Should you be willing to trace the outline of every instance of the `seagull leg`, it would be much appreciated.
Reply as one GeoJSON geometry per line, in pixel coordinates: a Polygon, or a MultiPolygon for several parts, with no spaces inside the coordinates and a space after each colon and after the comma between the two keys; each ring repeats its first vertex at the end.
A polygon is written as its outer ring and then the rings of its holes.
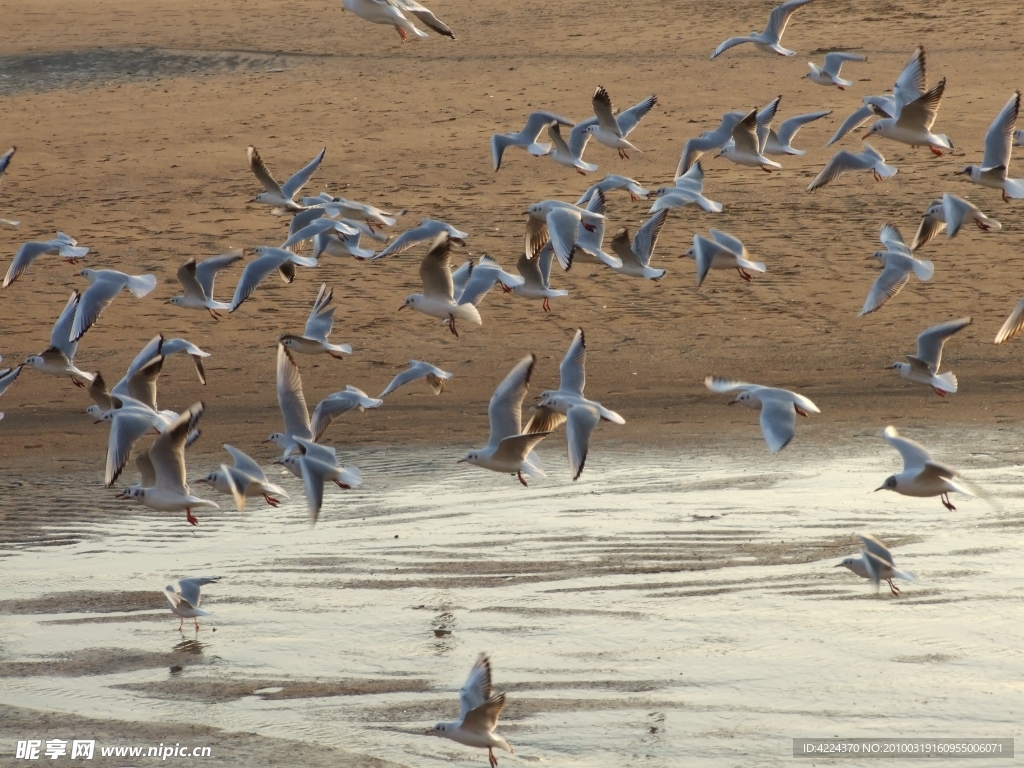
{"type": "Polygon", "coordinates": [[[929,148],[932,153],[936,156],[940,157],[943,156],[943,152],[939,149],[934,146],[929,145],[929,148]]]}
{"type": "Polygon", "coordinates": [[[944,506],[951,511],[955,511],[956,507],[949,501],[948,492],[940,494],[940,498],[944,506]]]}
{"type": "Polygon", "coordinates": [[[178,630],[179,632],[182,630],[183,624],[183,617],[181,617],[178,630]]]}
{"type": "Polygon", "coordinates": [[[637,197],[633,192],[631,189],[629,193],[630,194],[631,202],[637,202],[638,198],[637,197]]]}
{"type": "Polygon", "coordinates": [[[333,352],[328,352],[329,355],[335,359],[342,360],[345,358],[342,354],[333,352]]]}
{"type": "Polygon", "coordinates": [[[596,226],[592,224],[586,222],[581,219],[580,223],[587,231],[592,232],[596,231],[596,226]]]}
{"type": "Polygon", "coordinates": [[[980,220],[976,219],[975,221],[979,229],[983,231],[988,231],[991,227],[980,220]]]}
{"type": "Polygon", "coordinates": [[[619,148],[618,150],[620,158],[622,159],[626,159],[626,160],[630,159],[627,153],[624,148],[619,148]]]}
{"type": "Polygon", "coordinates": [[[900,595],[900,589],[895,586],[891,578],[887,580],[893,595],[897,597],[900,595]]]}
{"type": "Polygon", "coordinates": [[[528,487],[527,483],[523,477],[521,471],[517,471],[517,476],[519,481],[524,487],[528,487]]]}
{"type": "Polygon", "coordinates": [[[507,294],[512,293],[512,288],[505,284],[505,283],[498,281],[502,288],[503,292],[503,293],[507,294]]]}
{"type": "Polygon", "coordinates": [[[875,181],[881,181],[882,179],[876,168],[873,168],[872,171],[875,181]]]}
{"type": "Polygon", "coordinates": [[[1004,201],[1005,202],[1009,203],[1010,199],[1007,194],[1004,188],[1002,191],[1002,197],[1004,201]]]}
{"type": "Polygon", "coordinates": [[[77,378],[75,376],[71,376],[71,379],[74,385],[79,388],[85,388],[85,384],[77,378]]]}
{"type": "Polygon", "coordinates": [[[574,166],[578,174],[586,176],[586,171],[582,168],[579,166],[574,166]]]}
{"type": "Polygon", "coordinates": [[[336,479],[334,479],[335,484],[339,487],[346,490],[351,490],[351,486],[341,482],[340,480],[336,479]]]}
{"type": "Polygon", "coordinates": [[[194,526],[198,526],[198,519],[193,516],[190,508],[186,508],[186,518],[189,524],[194,526]]]}
{"type": "Polygon", "coordinates": [[[808,417],[808,413],[804,409],[799,406],[794,404],[794,409],[796,413],[804,417],[808,417]]]}
{"type": "Polygon", "coordinates": [[[497,768],[498,760],[493,751],[493,747],[488,747],[488,757],[491,768],[497,768]]]}
{"type": "Polygon", "coordinates": [[[217,320],[221,319],[221,315],[219,313],[212,309],[208,307],[208,311],[210,315],[213,319],[217,320]]]}
{"type": "Polygon", "coordinates": [[[194,617],[195,625],[195,629],[197,633],[199,630],[198,618],[196,617],[194,617]]]}
{"type": "Polygon", "coordinates": [[[399,35],[403,44],[407,39],[407,35],[405,31],[401,28],[395,24],[394,28],[399,35]]]}
{"type": "Polygon", "coordinates": [[[455,322],[455,317],[452,315],[449,316],[450,320],[449,329],[452,334],[458,338],[458,333],[456,329],[455,322]]]}
{"type": "Polygon", "coordinates": [[[761,167],[762,171],[763,171],[770,174],[772,171],[769,167],[762,165],[761,167]]]}
{"type": "Polygon", "coordinates": [[[748,282],[752,281],[752,276],[747,273],[743,268],[737,267],[737,271],[743,280],[748,282]]]}
{"type": "Polygon", "coordinates": [[[551,312],[551,309],[548,296],[543,299],[542,307],[544,312],[551,312]]]}
{"type": "Polygon", "coordinates": [[[280,500],[276,498],[272,497],[265,493],[262,494],[267,504],[271,506],[277,508],[280,504],[280,500]]]}
{"type": "Polygon", "coordinates": [[[946,393],[942,390],[933,386],[934,387],[932,387],[936,395],[940,397],[945,397],[946,393]]]}

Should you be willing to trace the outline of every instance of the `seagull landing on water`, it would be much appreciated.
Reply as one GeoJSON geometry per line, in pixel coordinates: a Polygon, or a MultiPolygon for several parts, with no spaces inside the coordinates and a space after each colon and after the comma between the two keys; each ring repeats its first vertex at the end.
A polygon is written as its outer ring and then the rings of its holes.
{"type": "Polygon", "coordinates": [[[1013,138],[1021,100],[1021,94],[1019,90],[1009,100],[991,125],[986,135],[984,155],[981,167],[970,165],[957,173],[967,175],[971,181],[982,186],[1001,190],[1004,201],[1008,202],[1012,198],[1024,198],[1024,179],[1013,179],[1007,177],[1011,155],[1013,138]]]}
{"type": "Polygon", "coordinates": [[[740,403],[755,409],[760,409],[760,424],[764,438],[771,453],[777,453],[788,445],[793,439],[797,414],[806,417],[811,413],[820,413],[818,407],[808,398],[792,391],[725,379],[720,377],[706,376],[705,381],[706,387],[713,392],[722,393],[739,390],[739,394],[728,405],[740,403]]]}
{"type": "Polygon", "coordinates": [[[886,368],[897,370],[903,378],[931,386],[937,396],[944,397],[948,393],[956,393],[958,385],[957,378],[952,372],[938,373],[941,362],[943,346],[948,339],[971,323],[971,318],[967,317],[941,323],[925,330],[917,338],[917,351],[915,355],[907,355],[907,363],[895,362],[886,368]]]}
{"type": "Polygon", "coordinates": [[[469,452],[459,463],[465,462],[494,471],[516,475],[523,486],[527,485],[523,473],[533,477],[546,477],[533,450],[551,431],[524,433],[521,420],[522,405],[536,360],[536,356],[531,354],[519,361],[493,393],[488,408],[490,431],[489,441],[485,447],[469,452]]]}
{"type": "Polygon", "coordinates": [[[876,491],[890,490],[905,496],[918,497],[926,497],[939,496],[944,506],[951,511],[957,509],[949,500],[948,493],[957,492],[970,496],[974,495],[954,479],[960,474],[953,468],[934,460],[924,447],[912,440],[901,437],[893,426],[887,426],[884,432],[884,439],[901,454],[904,466],[902,473],[890,476],[876,491]]]}
{"type": "Polygon", "coordinates": [[[181,618],[178,631],[182,630],[184,618],[193,618],[195,622],[195,629],[199,630],[198,617],[212,615],[212,612],[206,611],[199,608],[201,597],[201,586],[215,583],[222,578],[218,577],[196,577],[179,580],[177,593],[172,585],[165,586],[164,593],[168,600],[173,613],[181,618]]]}
{"type": "Polygon", "coordinates": [[[862,543],[862,551],[860,555],[845,558],[834,567],[845,567],[860,577],[872,580],[877,588],[883,580],[887,582],[893,595],[899,597],[900,589],[893,584],[892,579],[899,578],[909,582],[915,580],[913,575],[896,569],[893,558],[888,548],[880,540],[869,534],[863,534],[859,536],[862,543]]]}
{"type": "Polygon", "coordinates": [[[460,692],[460,712],[458,721],[440,722],[424,733],[449,739],[466,746],[488,748],[488,757],[491,768],[496,768],[498,761],[492,750],[497,747],[514,754],[512,746],[502,737],[494,733],[505,701],[505,693],[492,695],[491,668],[487,654],[480,654],[460,692]]]}
{"type": "Polygon", "coordinates": [[[789,20],[793,13],[802,6],[808,4],[812,0],[791,0],[773,8],[764,32],[751,32],[749,36],[730,38],[719,45],[709,58],[713,59],[732,47],[742,44],[751,43],[760,51],[771,52],[786,56],[794,56],[797,52],[781,47],[780,42],[789,20]]]}

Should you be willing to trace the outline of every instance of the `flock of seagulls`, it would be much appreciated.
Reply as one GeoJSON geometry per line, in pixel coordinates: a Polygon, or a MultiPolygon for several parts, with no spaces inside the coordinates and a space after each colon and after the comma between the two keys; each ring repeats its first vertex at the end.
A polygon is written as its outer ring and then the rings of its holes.
{"type": "MultiPolygon", "coordinates": [[[[587,188],[575,202],[545,198],[525,209],[522,251],[512,274],[487,255],[454,268],[453,255],[471,236],[445,220],[426,218],[393,238],[388,232],[404,214],[328,194],[302,195],[326,155],[327,148],[280,184],[252,145],[246,151],[248,166],[264,190],[251,199],[290,219],[283,242],[186,262],[175,273],[182,291],[165,302],[175,308],[204,311],[216,322],[234,314],[274,272],[287,284],[326,255],[378,261],[425,247],[418,266],[422,292],[409,295],[402,304],[453,335],[484,323],[481,304],[491,288],[541,303],[544,312],[570,291],[551,287],[553,264],[567,274],[575,263],[597,264],[628,278],[662,280],[668,270],[653,265],[655,247],[670,212],[692,204],[713,215],[724,206],[705,196],[705,155],[770,173],[784,168],[777,159],[805,154],[792,144],[801,129],[831,114],[831,109],[794,116],[772,127],[783,98],[780,94],[762,108],[724,113],[719,126],[686,140],[671,184],[650,188],[627,176],[612,173],[587,188]],[[606,247],[606,195],[625,191],[632,201],[652,200],[649,216],[635,231],[619,226],[606,247]],[[247,258],[229,301],[215,299],[216,279],[247,258]]],[[[140,478],[117,495],[155,510],[185,514],[188,524],[199,524],[193,510],[220,506],[193,493],[187,479],[186,451],[198,438],[206,407],[200,400],[179,414],[158,407],[157,384],[169,356],[187,353],[204,385],[206,352],[188,341],[156,335],[136,357],[122,379],[109,389],[101,372],[82,369],[76,361],[79,344],[123,290],[140,301],[156,290],[157,277],[89,267],[77,273],[88,282],[74,289],[54,323],[47,348],[17,366],[0,370],[0,395],[29,367],[45,375],[68,378],[94,401],[86,413],[110,427],[103,484],[111,488],[133,460],[140,478]]],[[[358,467],[344,466],[325,438],[333,421],[346,413],[381,408],[390,394],[421,379],[439,396],[454,375],[426,361],[412,360],[376,398],[352,385],[324,396],[309,414],[296,357],[326,355],[339,360],[355,352],[349,344],[330,342],[334,319],[333,290],[321,284],[301,333],[283,328],[276,338],[276,388],[283,427],[267,438],[281,453],[274,463],[301,480],[310,522],[317,522],[329,483],[348,490],[364,482],[358,467]]],[[[495,389],[488,406],[490,431],[485,446],[468,452],[460,461],[519,479],[547,476],[535,448],[564,424],[570,478],[576,482],[584,470],[594,431],[602,422],[624,425],[625,418],[585,395],[586,338],[578,328],[560,367],[559,388],[542,391],[524,424],[523,406],[538,360],[533,353],[519,359],[495,389]]],[[[495,133],[489,141],[493,170],[499,173],[510,147],[587,175],[599,167],[582,159],[590,140],[615,151],[623,163],[640,150],[631,138],[659,100],[653,94],[618,112],[607,89],[598,85],[590,98],[593,114],[578,122],[543,109],[530,113],[521,131],[495,133]]],[[[938,158],[954,146],[947,135],[933,132],[947,80],[928,88],[924,47],[917,47],[888,94],[866,96],[829,141],[830,146],[874,119],[863,135],[930,150],[938,158]]],[[[951,240],[971,221],[983,232],[999,231],[1000,223],[963,197],[944,191],[930,203],[909,246],[891,222],[880,225],[881,248],[872,255],[882,266],[859,315],[880,311],[911,279],[932,280],[936,266],[916,254],[942,232],[951,240]]],[[[808,397],[788,389],[707,376],[705,387],[757,411],[764,440],[772,454],[783,450],[794,438],[797,419],[821,412],[808,397]]],[[[491,694],[491,665],[481,654],[461,691],[459,720],[437,724],[428,733],[487,750],[491,766],[497,765],[494,749],[514,750],[495,730],[506,697],[491,694]]],[[[952,511],[949,493],[971,494],[954,469],[932,458],[926,449],[887,426],[882,437],[901,455],[904,469],[877,488],[912,497],[938,497],[952,511]]],[[[1009,177],[1012,146],[1024,143],[1024,131],[1016,130],[1020,92],[1009,98],[986,133],[981,163],[957,172],[984,189],[999,190],[1004,201],[1024,198],[1024,180],[1009,177]]],[[[291,497],[285,488],[269,479],[263,467],[239,447],[223,445],[231,461],[195,480],[245,510],[250,499],[278,508],[291,497]]],[[[919,333],[915,353],[888,368],[943,397],[957,393],[957,376],[940,370],[944,345],[973,320],[965,317],[938,323],[919,333]]],[[[706,236],[697,232],[686,255],[694,261],[698,289],[714,271],[735,271],[746,282],[768,270],[735,235],[711,227],[706,236]]],[[[344,9],[369,22],[393,26],[402,40],[428,36],[416,22],[454,41],[454,32],[416,0],[343,0],[344,9]]],[[[49,255],[79,265],[91,251],[64,232],[47,241],[27,241],[15,252],[2,288],[23,291],[49,255]]],[[[899,172],[866,140],[861,151],[839,150],[806,188],[811,193],[847,174],[868,171],[879,182],[899,172]]],[[[789,0],[772,11],[764,31],[724,40],[711,58],[748,43],[759,51],[794,57],[780,42],[792,15],[813,0],[789,0]]],[[[896,568],[892,554],[878,538],[862,535],[863,552],[838,564],[877,585],[914,577],[896,568]]],[[[867,62],[862,54],[833,50],[805,76],[816,84],[845,91],[854,84],[840,75],[843,66],[867,62]]],[[[164,589],[174,615],[200,624],[200,588],[218,579],[188,578],[164,589]]],[[[1024,298],[996,334],[997,345],[1024,330],[1024,298]]],[[[0,181],[15,156],[14,147],[0,157],[0,181]]]]}

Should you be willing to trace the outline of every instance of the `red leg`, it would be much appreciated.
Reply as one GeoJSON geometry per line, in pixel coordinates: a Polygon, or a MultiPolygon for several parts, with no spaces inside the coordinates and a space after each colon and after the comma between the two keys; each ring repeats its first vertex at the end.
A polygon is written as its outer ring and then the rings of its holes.
{"type": "Polygon", "coordinates": [[[945,397],[946,393],[942,390],[933,386],[934,387],[932,387],[936,395],[940,397],[945,397]]]}
{"type": "Polygon", "coordinates": [[[488,753],[489,763],[492,768],[496,768],[498,762],[497,758],[494,754],[493,747],[488,747],[488,753]]]}
{"type": "Polygon", "coordinates": [[[586,171],[581,168],[582,167],[576,166],[574,167],[578,174],[586,176],[586,171]]]}
{"type": "Polygon", "coordinates": [[[1005,202],[1009,203],[1010,199],[1005,190],[1002,190],[1002,197],[1004,201],[1005,202]]]}
{"type": "Polygon", "coordinates": [[[210,315],[213,319],[218,320],[219,320],[221,316],[214,310],[210,308],[207,308],[210,315]]]}
{"type": "Polygon", "coordinates": [[[71,378],[74,385],[79,388],[85,388],[85,384],[77,378],[73,376],[71,378]]]}
{"type": "Polygon", "coordinates": [[[975,221],[979,229],[983,231],[988,231],[991,227],[981,221],[976,219],[975,221]]]}
{"type": "Polygon", "coordinates": [[[277,508],[280,504],[280,500],[276,498],[272,497],[265,493],[264,492],[263,496],[267,504],[271,506],[277,508]]]}
{"type": "Polygon", "coordinates": [[[878,172],[877,169],[873,168],[872,171],[874,178],[876,182],[882,180],[882,178],[878,172]]]}
{"type": "Polygon", "coordinates": [[[770,168],[765,166],[761,166],[761,168],[764,172],[769,173],[771,173],[772,172],[770,168]]]}
{"type": "Polygon", "coordinates": [[[929,146],[930,151],[936,156],[940,157],[943,156],[943,152],[938,148],[934,146],[929,146]]]}
{"type": "Polygon", "coordinates": [[[545,297],[543,301],[542,306],[544,312],[551,312],[551,306],[550,308],[549,298],[545,297]]]}
{"type": "Polygon", "coordinates": [[[955,511],[956,507],[949,501],[948,493],[944,493],[939,496],[944,506],[951,511],[955,511]]]}
{"type": "Polygon", "coordinates": [[[189,524],[197,527],[199,520],[193,516],[190,509],[186,509],[186,518],[189,524]]]}
{"type": "Polygon", "coordinates": [[[892,594],[897,597],[900,595],[900,589],[894,585],[891,578],[887,580],[891,590],[892,594]]]}
{"type": "Polygon", "coordinates": [[[628,154],[625,149],[621,148],[619,150],[619,154],[620,158],[628,160],[629,158],[628,154]]]}
{"type": "Polygon", "coordinates": [[[502,288],[503,292],[503,293],[507,294],[512,293],[512,288],[502,282],[498,281],[502,288]]]}
{"type": "Polygon", "coordinates": [[[407,35],[405,31],[396,25],[394,28],[399,35],[403,44],[407,39],[407,35]]]}
{"type": "Polygon", "coordinates": [[[179,632],[182,630],[183,624],[183,617],[181,617],[178,630],[179,632]]]}
{"type": "Polygon", "coordinates": [[[351,486],[341,482],[340,480],[336,479],[334,479],[335,484],[340,488],[347,490],[351,490],[351,486]]]}
{"type": "Polygon", "coordinates": [[[592,232],[596,231],[596,226],[581,220],[581,224],[587,231],[592,232]]]}
{"type": "Polygon", "coordinates": [[[522,475],[521,471],[517,472],[518,481],[525,487],[528,487],[526,482],[522,475]]]}
{"type": "Polygon", "coordinates": [[[743,268],[737,267],[737,271],[743,280],[748,282],[752,281],[752,277],[743,268]]]}
{"type": "Polygon", "coordinates": [[[198,633],[199,630],[198,618],[194,617],[195,624],[195,628],[198,633]]]}
{"type": "Polygon", "coordinates": [[[795,412],[800,415],[804,417],[808,417],[808,414],[804,409],[797,405],[794,405],[795,412]]]}
{"type": "Polygon", "coordinates": [[[450,332],[458,338],[458,334],[456,329],[454,316],[450,315],[450,321],[449,328],[450,332]]]}

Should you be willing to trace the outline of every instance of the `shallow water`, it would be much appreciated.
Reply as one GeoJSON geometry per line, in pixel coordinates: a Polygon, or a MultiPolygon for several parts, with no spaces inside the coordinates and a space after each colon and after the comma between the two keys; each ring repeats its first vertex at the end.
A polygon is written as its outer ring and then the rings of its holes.
{"type": "MultiPolygon", "coordinates": [[[[545,457],[551,478],[523,490],[513,479],[451,462],[451,457],[411,449],[366,452],[358,460],[367,484],[352,492],[329,491],[319,525],[309,528],[299,485],[286,478],[293,500],[276,511],[253,501],[246,515],[208,509],[195,530],[180,519],[117,506],[117,516],[47,512],[30,535],[4,536],[0,703],[127,720],[190,722],[335,746],[413,765],[482,764],[485,754],[421,734],[432,722],[457,716],[459,689],[478,651],[491,653],[497,689],[509,692],[500,730],[517,750],[499,758],[563,766],[768,765],[790,758],[793,736],[1022,736],[1024,576],[1019,566],[1024,478],[1010,457],[936,450],[997,499],[955,497],[958,511],[946,511],[937,500],[871,493],[899,462],[884,445],[853,460],[803,446],[778,457],[706,455],[695,451],[620,455],[605,447],[592,455],[582,482],[569,486],[554,450],[545,457]],[[897,564],[917,576],[898,599],[834,565],[857,550],[855,533],[871,531],[892,545],[897,564]],[[182,635],[159,590],[179,577],[213,574],[225,578],[204,590],[204,606],[216,614],[182,635]]],[[[75,508],[75,478],[68,478],[62,502],[75,508]]]]}

